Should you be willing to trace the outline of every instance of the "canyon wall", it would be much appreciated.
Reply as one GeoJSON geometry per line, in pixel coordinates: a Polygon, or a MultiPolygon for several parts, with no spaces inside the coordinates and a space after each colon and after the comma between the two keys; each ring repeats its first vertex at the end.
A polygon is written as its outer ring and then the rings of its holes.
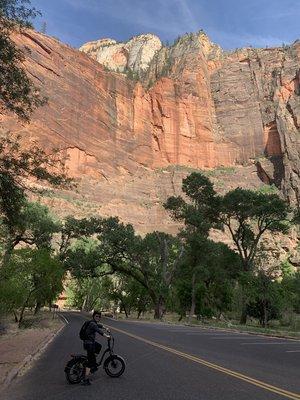
{"type": "Polygon", "coordinates": [[[185,35],[169,47],[163,46],[155,35],[141,35],[125,43],[117,43],[110,38],[88,43],[79,51],[29,29],[23,36],[15,36],[15,41],[26,53],[25,67],[34,83],[48,99],[47,105],[35,111],[30,124],[21,124],[14,116],[0,115],[3,129],[20,133],[27,141],[37,139],[45,149],[60,148],[63,155],[67,155],[70,174],[79,180],[78,192],[69,193],[59,192],[49,195],[47,202],[63,215],[74,213],[79,216],[92,214],[119,215],[123,221],[132,223],[142,233],[158,229],[174,232],[177,228],[164,211],[162,204],[169,195],[179,194],[182,178],[192,170],[213,169],[212,178],[220,192],[238,186],[256,188],[264,184],[275,184],[293,205],[300,200],[299,186],[300,166],[299,154],[300,134],[300,41],[286,48],[256,49],[249,48],[226,53],[203,33],[185,35]]]}

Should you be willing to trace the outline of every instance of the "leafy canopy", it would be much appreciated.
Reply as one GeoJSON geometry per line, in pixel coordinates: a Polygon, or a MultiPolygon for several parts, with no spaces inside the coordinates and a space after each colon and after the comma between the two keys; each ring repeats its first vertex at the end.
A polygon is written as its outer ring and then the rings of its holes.
{"type": "Polygon", "coordinates": [[[11,37],[14,32],[22,30],[31,26],[30,20],[38,14],[38,11],[33,8],[26,7],[31,4],[29,0],[0,0],[0,115],[8,111],[14,113],[23,121],[28,121],[31,114],[35,108],[45,104],[46,99],[40,95],[39,91],[31,82],[22,66],[24,59],[24,54],[21,50],[17,48],[11,37]]]}

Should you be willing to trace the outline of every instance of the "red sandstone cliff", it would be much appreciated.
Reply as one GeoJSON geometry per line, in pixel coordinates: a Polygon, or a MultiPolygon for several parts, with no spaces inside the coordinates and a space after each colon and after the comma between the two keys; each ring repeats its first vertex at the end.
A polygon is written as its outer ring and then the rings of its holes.
{"type": "Polygon", "coordinates": [[[133,62],[128,49],[121,48],[122,58],[117,52],[113,58],[121,65],[131,62],[140,78],[138,82],[128,79],[124,73],[112,72],[84,53],[62,44],[56,40],[29,30],[25,35],[16,37],[16,43],[23,49],[28,49],[25,66],[33,81],[49,99],[48,105],[36,111],[29,125],[21,125],[14,117],[2,116],[2,123],[5,128],[22,133],[27,138],[37,138],[45,148],[58,147],[69,156],[69,168],[72,175],[80,178],[79,194],[64,194],[48,201],[66,214],[72,207],[84,214],[119,215],[124,221],[133,223],[142,233],[156,229],[172,230],[174,226],[163,210],[162,203],[168,195],[179,193],[182,177],[192,168],[236,167],[231,170],[224,168],[219,184],[222,190],[239,185],[256,188],[262,181],[276,184],[292,203],[300,200],[299,186],[300,166],[299,154],[300,98],[300,42],[285,49],[246,49],[226,54],[210,43],[205,35],[187,35],[170,48],[158,46],[148,61],[148,67],[142,62],[133,62]],[[253,163],[257,159],[257,168],[253,163]]]}

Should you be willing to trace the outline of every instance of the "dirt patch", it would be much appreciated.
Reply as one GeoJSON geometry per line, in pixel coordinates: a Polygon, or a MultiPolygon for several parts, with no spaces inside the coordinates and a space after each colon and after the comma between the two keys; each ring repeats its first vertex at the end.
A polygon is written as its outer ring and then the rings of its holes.
{"type": "Polygon", "coordinates": [[[4,332],[0,336],[0,391],[11,373],[24,363],[24,359],[28,359],[40,349],[63,325],[63,323],[59,317],[49,312],[42,312],[36,316],[29,314],[26,319],[25,328],[18,329],[17,324],[13,323],[13,318],[8,318],[2,322],[5,328],[4,332]]]}

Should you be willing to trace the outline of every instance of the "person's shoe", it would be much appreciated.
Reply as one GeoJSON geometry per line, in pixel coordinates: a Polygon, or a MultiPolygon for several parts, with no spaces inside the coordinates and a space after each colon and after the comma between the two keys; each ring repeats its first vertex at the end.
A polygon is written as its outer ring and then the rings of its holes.
{"type": "Polygon", "coordinates": [[[98,370],[98,367],[96,367],[98,366],[94,367],[90,369],[90,373],[93,374],[98,370]]]}
{"type": "Polygon", "coordinates": [[[88,379],[84,379],[81,381],[81,385],[83,386],[87,386],[91,385],[91,383],[89,379],[87,378],[88,379]]]}

